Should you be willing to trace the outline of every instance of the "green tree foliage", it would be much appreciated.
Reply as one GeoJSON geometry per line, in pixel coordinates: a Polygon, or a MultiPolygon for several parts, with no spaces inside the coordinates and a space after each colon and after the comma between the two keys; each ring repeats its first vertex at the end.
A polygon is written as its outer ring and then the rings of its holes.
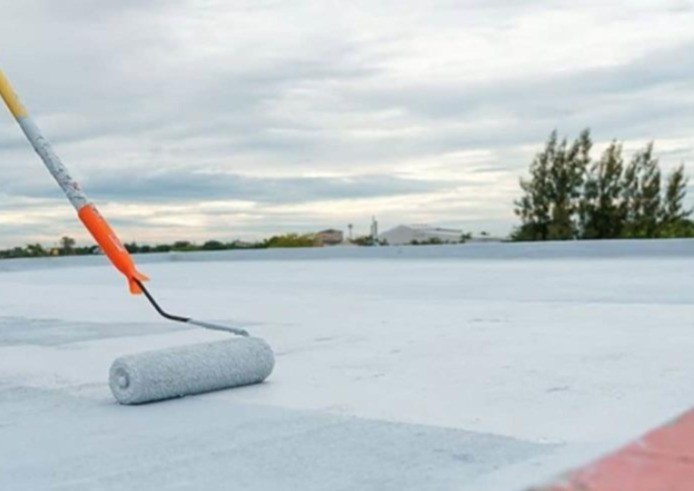
{"type": "Polygon", "coordinates": [[[551,134],[543,150],[534,159],[530,166],[530,178],[519,181],[523,195],[515,203],[515,211],[522,223],[511,236],[515,240],[563,240],[575,238],[586,239],[680,237],[694,236],[694,224],[688,218],[692,211],[684,208],[687,180],[682,165],[670,174],[663,191],[659,163],[654,156],[653,142],[636,153],[625,167],[622,145],[613,140],[597,162],[591,162],[590,152],[592,145],[589,130],[585,130],[570,146],[565,139],[558,143],[556,131],[551,134]]]}
{"type": "Polygon", "coordinates": [[[33,244],[29,244],[25,247],[26,256],[31,257],[43,257],[48,255],[48,251],[46,251],[42,245],[38,243],[33,244]]]}
{"type": "Polygon", "coordinates": [[[73,238],[67,236],[63,236],[60,240],[60,251],[61,255],[70,255],[74,254],[74,250],[76,242],[73,238]]]}
{"type": "Polygon", "coordinates": [[[386,239],[378,239],[375,242],[373,236],[369,235],[359,236],[351,239],[350,243],[360,246],[372,246],[376,245],[383,246],[389,245],[386,239]]]}
{"type": "Polygon", "coordinates": [[[370,235],[363,235],[353,238],[355,239],[351,239],[351,243],[360,246],[370,246],[374,245],[373,237],[370,235]]]}
{"type": "Polygon", "coordinates": [[[219,250],[223,250],[227,247],[226,246],[225,244],[219,241],[215,240],[209,240],[211,241],[207,241],[202,245],[201,249],[204,250],[210,251],[219,250]]]}
{"type": "Polygon", "coordinates": [[[629,164],[625,177],[624,188],[627,192],[626,197],[626,216],[623,236],[629,238],[651,238],[659,236],[661,208],[661,173],[659,167],[658,160],[653,157],[653,144],[649,143],[646,148],[636,153],[629,164]]]}
{"type": "Polygon", "coordinates": [[[622,183],[622,176],[624,168],[622,153],[622,146],[614,140],[604,152],[600,160],[596,162],[590,167],[590,171],[586,177],[583,198],[579,207],[582,232],[583,238],[616,238],[621,235],[624,218],[624,212],[621,205],[622,183]]]}
{"type": "Polygon", "coordinates": [[[127,251],[132,254],[140,252],[140,246],[135,242],[131,242],[133,243],[125,243],[124,246],[127,251]]]}
{"type": "MultiPolygon", "coordinates": [[[[258,249],[272,247],[314,247],[316,243],[313,235],[287,234],[256,242],[244,243],[240,241],[224,242],[213,240],[206,241],[201,246],[186,240],[177,241],[172,244],[142,245],[135,242],[125,243],[124,246],[131,254],[180,252],[207,251],[241,249],[258,249]]],[[[29,244],[25,247],[16,247],[0,251],[0,259],[35,257],[58,255],[88,255],[100,253],[98,246],[93,245],[85,246],[76,246],[73,238],[63,237],[59,242],[59,247],[47,249],[40,244],[29,244]]]]}
{"type": "Polygon", "coordinates": [[[24,247],[16,247],[4,250],[0,250],[0,259],[25,258],[32,258],[62,255],[76,255],[93,254],[97,248],[96,246],[76,247],[74,239],[67,237],[62,237],[59,242],[59,247],[46,248],[42,244],[38,243],[28,244],[24,247]]]}
{"type": "Polygon", "coordinates": [[[515,236],[518,240],[547,240],[549,236],[549,228],[551,220],[550,213],[550,171],[551,161],[555,152],[557,136],[556,131],[551,134],[544,151],[537,154],[530,167],[530,179],[520,179],[520,186],[523,192],[523,196],[516,203],[515,211],[522,221],[521,227],[516,231],[515,236]]]}
{"type": "Polygon", "coordinates": [[[431,238],[419,240],[415,239],[408,244],[413,245],[442,245],[446,243],[440,238],[438,237],[429,237],[431,238]]]}
{"type": "Polygon", "coordinates": [[[549,238],[553,240],[564,240],[576,238],[579,233],[579,224],[576,218],[580,208],[582,187],[585,179],[586,169],[590,162],[589,156],[592,143],[588,129],[584,130],[579,137],[569,147],[566,139],[563,140],[556,150],[550,169],[551,180],[552,184],[550,188],[552,191],[550,203],[552,220],[549,226],[549,238]]]}
{"type": "Polygon", "coordinates": [[[196,250],[198,248],[194,244],[189,241],[182,240],[174,242],[171,248],[172,251],[181,252],[188,252],[196,250]]]}
{"type": "Polygon", "coordinates": [[[521,179],[520,185],[524,195],[515,202],[515,212],[521,219],[522,224],[515,232],[513,236],[516,240],[563,240],[576,238],[579,231],[578,213],[581,204],[582,188],[586,173],[586,169],[590,162],[590,150],[592,146],[589,130],[585,130],[570,146],[566,139],[558,142],[556,130],[552,132],[543,151],[537,154],[530,167],[530,179],[521,179]]]}
{"type": "Polygon", "coordinates": [[[690,237],[694,236],[694,228],[688,218],[692,213],[692,209],[685,209],[684,202],[688,180],[684,173],[684,167],[682,164],[669,175],[667,182],[662,206],[661,227],[661,236],[666,237],[690,237]]]}
{"type": "Polygon", "coordinates": [[[310,234],[299,235],[294,233],[284,235],[274,236],[264,241],[264,247],[271,248],[284,248],[307,247],[312,247],[316,246],[316,240],[314,235],[310,234]]]}

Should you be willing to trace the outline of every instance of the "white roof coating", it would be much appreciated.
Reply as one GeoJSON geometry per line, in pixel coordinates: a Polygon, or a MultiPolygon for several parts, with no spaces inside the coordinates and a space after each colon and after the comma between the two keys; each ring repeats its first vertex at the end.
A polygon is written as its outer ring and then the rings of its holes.
{"type": "Polygon", "coordinates": [[[124,280],[98,257],[0,262],[0,489],[418,489],[519,490],[593,457],[688,409],[693,402],[694,363],[694,241],[687,241],[530,244],[468,244],[459,246],[352,248],[179,254],[137,257],[157,299],[174,313],[241,326],[268,341],[276,353],[276,369],[265,384],[128,408],[115,404],[107,385],[109,364],[121,354],[218,339],[226,335],[164,321],[142,299],[129,296],[124,280]]]}

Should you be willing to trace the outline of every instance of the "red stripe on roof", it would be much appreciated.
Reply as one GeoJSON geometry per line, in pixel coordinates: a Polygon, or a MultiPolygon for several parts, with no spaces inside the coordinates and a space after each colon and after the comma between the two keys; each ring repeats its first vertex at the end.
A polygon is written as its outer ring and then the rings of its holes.
{"type": "Polygon", "coordinates": [[[554,483],[544,487],[532,488],[539,491],[694,491],[694,409],[679,418],[650,432],[638,440],[607,456],[563,476],[554,483]]]}

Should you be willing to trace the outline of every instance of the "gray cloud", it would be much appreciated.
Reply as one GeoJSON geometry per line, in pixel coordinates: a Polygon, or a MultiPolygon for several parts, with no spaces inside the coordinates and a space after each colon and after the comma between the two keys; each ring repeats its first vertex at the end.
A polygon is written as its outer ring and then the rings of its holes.
{"type": "MultiPolygon", "coordinates": [[[[327,177],[261,178],[230,174],[210,174],[179,172],[159,172],[131,176],[114,173],[95,177],[85,183],[88,193],[102,201],[114,200],[122,203],[135,202],[139,203],[196,202],[207,200],[234,200],[276,204],[301,203],[334,199],[380,197],[440,191],[452,188],[451,183],[446,181],[425,181],[381,175],[337,178],[327,177]]],[[[46,179],[41,186],[30,184],[23,186],[9,183],[8,190],[17,195],[36,198],[56,197],[55,186],[46,179]]]]}
{"type": "MultiPolygon", "coordinates": [[[[691,111],[694,101],[689,95],[694,87],[694,40],[671,48],[647,54],[623,64],[599,68],[591,68],[548,76],[523,73],[514,78],[470,86],[445,84],[428,81],[398,89],[384,88],[369,90],[354,88],[354,99],[360,101],[364,109],[376,107],[400,107],[433,121],[444,119],[456,121],[502,112],[516,116],[522,125],[516,120],[512,121],[513,131],[500,134],[496,132],[462,131],[457,135],[460,144],[476,146],[519,144],[538,140],[538,131],[559,127],[593,126],[609,131],[622,138],[630,135],[631,128],[643,124],[649,124],[654,138],[663,127],[653,125],[653,117],[666,122],[671,129],[691,120],[691,111]],[[607,108],[609,114],[599,114],[607,108]]],[[[454,142],[446,142],[443,146],[449,146],[454,142]]]]}

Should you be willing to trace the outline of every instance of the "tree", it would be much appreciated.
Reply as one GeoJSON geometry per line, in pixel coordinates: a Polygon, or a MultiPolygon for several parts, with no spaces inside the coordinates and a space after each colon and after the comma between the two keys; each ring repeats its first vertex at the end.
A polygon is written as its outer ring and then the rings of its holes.
{"type": "Polygon", "coordinates": [[[667,237],[692,236],[692,223],[688,219],[693,210],[684,208],[684,201],[688,180],[685,176],[683,163],[672,171],[668,178],[661,210],[661,215],[660,236],[667,237]]]}
{"type": "Polygon", "coordinates": [[[635,159],[632,159],[625,169],[621,184],[621,192],[620,215],[623,219],[622,230],[622,236],[627,237],[632,236],[634,232],[634,225],[640,218],[641,211],[640,208],[640,170],[635,159]]]}
{"type": "Polygon", "coordinates": [[[289,247],[293,248],[298,247],[312,247],[316,246],[316,240],[314,235],[310,234],[301,235],[293,233],[278,236],[274,236],[264,241],[264,246],[268,248],[273,248],[278,247],[285,248],[289,247]]]}
{"type": "Polygon", "coordinates": [[[694,236],[694,224],[689,218],[692,212],[684,207],[687,184],[683,166],[678,167],[668,177],[666,188],[662,189],[662,179],[658,160],[654,156],[654,146],[652,142],[635,154],[625,167],[622,146],[617,140],[612,141],[599,160],[591,165],[590,151],[592,144],[588,130],[584,130],[570,147],[565,139],[557,143],[556,131],[551,134],[543,151],[537,154],[530,167],[530,179],[521,179],[522,198],[515,202],[515,212],[521,219],[521,224],[512,235],[513,240],[555,240],[575,238],[597,239],[610,238],[646,238],[694,236]]]}
{"type": "Polygon", "coordinates": [[[209,240],[204,243],[201,248],[203,250],[213,251],[214,250],[222,250],[227,248],[224,243],[221,242],[216,240],[209,240]]]}
{"type": "Polygon", "coordinates": [[[522,224],[514,233],[514,237],[518,240],[547,240],[549,235],[550,215],[550,167],[556,150],[557,140],[556,130],[551,133],[544,150],[536,155],[530,167],[530,180],[520,179],[520,186],[524,194],[516,203],[515,213],[520,217],[522,224]]]}
{"type": "Polygon", "coordinates": [[[140,246],[135,242],[131,242],[133,243],[125,243],[124,246],[128,252],[132,254],[139,253],[140,251],[140,246]]]}
{"type": "Polygon", "coordinates": [[[431,238],[419,240],[415,239],[411,240],[409,244],[410,245],[442,245],[445,243],[444,242],[441,238],[437,237],[429,237],[431,238]]]}
{"type": "Polygon", "coordinates": [[[61,255],[71,255],[74,253],[75,241],[72,237],[64,236],[60,240],[60,247],[59,247],[61,255]]]}
{"type": "Polygon", "coordinates": [[[658,236],[661,206],[661,175],[658,162],[653,156],[653,143],[651,142],[642,150],[635,154],[626,170],[623,185],[623,208],[625,215],[624,236],[628,238],[652,238],[658,236]]]}
{"type": "Polygon", "coordinates": [[[624,168],[622,153],[622,145],[613,140],[609,147],[605,150],[600,160],[595,163],[591,168],[585,184],[582,202],[580,206],[581,216],[582,237],[587,239],[598,238],[616,238],[621,235],[624,221],[624,212],[621,206],[622,190],[622,176],[624,168]]]}
{"type": "Polygon", "coordinates": [[[372,246],[376,245],[383,246],[387,246],[389,242],[385,239],[378,239],[376,244],[372,235],[364,235],[356,237],[350,241],[353,244],[360,246],[372,246]]]}
{"type": "Polygon", "coordinates": [[[358,236],[351,240],[351,244],[352,243],[359,246],[372,246],[374,241],[373,242],[373,237],[370,235],[361,235],[363,236],[358,236]]]}
{"type": "Polygon", "coordinates": [[[641,185],[641,202],[643,214],[641,222],[639,225],[641,232],[641,236],[650,238],[657,237],[660,225],[661,199],[661,172],[659,168],[658,160],[653,157],[653,143],[651,142],[641,154],[640,162],[643,169],[643,173],[641,185]]]}
{"type": "Polygon", "coordinates": [[[153,252],[158,253],[169,252],[172,250],[172,246],[168,244],[156,244],[152,249],[153,252]]]}
{"type": "Polygon", "coordinates": [[[520,185],[524,195],[515,202],[515,212],[521,219],[521,226],[512,234],[515,240],[563,240],[577,238],[580,230],[579,215],[583,185],[590,160],[590,151],[592,144],[589,130],[585,129],[575,141],[569,146],[566,138],[558,143],[556,130],[551,133],[543,151],[537,154],[530,167],[530,180],[520,179],[520,185]]]}
{"type": "Polygon", "coordinates": [[[577,238],[579,234],[579,222],[577,218],[581,201],[582,189],[590,159],[590,150],[592,146],[589,130],[585,129],[569,148],[565,138],[556,150],[555,157],[550,168],[552,194],[551,199],[552,219],[549,229],[549,238],[553,240],[564,240],[577,238]]]}
{"type": "Polygon", "coordinates": [[[194,251],[196,248],[194,244],[189,241],[183,240],[179,241],[175,241],[172,246],[170,250],[178,252],[185,252],[194,251]]]}
{"type": "Polygon", "coordinates": [[[33,257],[43,257],[48,255],[48,252],[44,249],[42,245],[38,243],[33,244],[28,244],[25,249],[26,253],[26,256],[33,257]]]}

